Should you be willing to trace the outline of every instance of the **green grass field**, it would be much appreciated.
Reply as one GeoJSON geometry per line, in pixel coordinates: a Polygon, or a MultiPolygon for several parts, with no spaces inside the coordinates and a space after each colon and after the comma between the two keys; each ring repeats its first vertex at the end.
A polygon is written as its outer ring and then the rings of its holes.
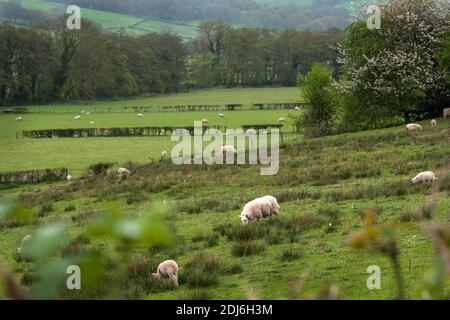
{"type": "MultiPolygon", "coordinates": [[[[87,128],[92,127],[106,128],[115,127],[150,126],[193,126],[194,122],[205,118],[209,120],[211,125],[227,126],[229,128],[239,128],[245,124],[266,124],[277,123],[278,119],[288,115],[287,110],[271,110],[263,111],[249,110],[225,112],[225,119],[220,119],[217,112],[155,112],[147,113],[144,118],[138,118],[134,112],[120,113],[121,108],[125,106],[145,106],[195,104],[216,104],[239,103],[248,104],[262,102],[272,103],[293,102],[298,101],[300,94],[298,88],[280,88],[278,89],[229,89],[206,90],[190,93],[122,101],[102,102],[87,105],[79,104],[67,104],[29,107],[30,111],[41,112],[23,115],[24,122],[20,123],[15,122],[16,115],[0,115],[0,149],[5,150],[4,155],[0,160],[1,171],[15,171],[33,168],[38,169],[58,167],[66,167],[72,170],[75,175],[79,175],[87,166],[102,161],[111,161],[120,163],[131,159],[141,162],[159,158],[163,150],[170,150],[173,145],[169,137],[128,138],[50,139],[16,139],[16,133],[26,130],[41,129],[87,128]],[[82,110],[93,112],[77,122],[73,118],[82,110]],[[111,113],[104,112],[111,107],[111,113]],[[75,151],[77,156],[72,156],[75,151]],[[91,125],[92,120],[95,124],[91,125]]],[[[287,124],[287,131],[291,131],[291,127],[287,124]]]]}
{"type": "MultiPolygon", "coordinates": [[[[431,170],[442,176],[449,160],[450,120],[438,119],[438,128],[432,129],[428,121],[423,121],[424,132],[412,135],[400,127],[311,139],[292,134],[280,153],[280,172],[274,176],[260,176],[260,166],[175,166],[169,161],[160,161],[141,167],[135,164],[129,177],[120,179],[112,171],[109,177],[16,187],[0,191],[0,201],[19,198],[36,214],[43,212],[34,227],[0,223],[0,257],[11,269],[18,280],[30,286],[34,284],[35,264],[14,261],[14,251],[21,239],[35,227],[63,221],[68,224],[74,242],[94,216],[88,212],[100,212],[114,200],[128,217],[141,217],[151,214],[154,202],[165,200],[170,209],[165,219],[177,239],[174,248],[136,248],[127,262],[132,268],[145,267],[144,276],[128,279],[120,289],[121,297],[152,299],[245,299],[249,290],[262,299],[288,299],[292,281],[298,279],[300,296],[306,296],[331,284],[339,287],[343,299],[387,299],[395,296],[396,290],[392,267],[386,256],[359,252],[349,247],[347,241],[350,235],[362,229],[364,211],[369,207],[376,208],[380,223],[396,222],[401,266],[408,300],[420,298],[425,277],[433,267],[436,255],[432,242],[411,214],[413,209],[422,208],[431,195],[430,186],[410,186],[410,179],[420,171],[431,170]],[[277,196],[281,206],[281,216],[242,228],[238,217],[246,201],[267,194],[277,196]],[[160,287],[145,275],[164,259],[174,259],[180,264],[180,287],[176,289],[160,287]],[[187,269],[190,262],[207,263],[198,257],[202,253],[216,258],[218,267],[217,273],[200,283],[189,279],[187,269]],[[366,268],[377,264],[382,269],[382,285],[380,290],[368,290],[366,268]],[[242,253],[243,244],[256,251],[242,253]],[[50,204],[53,208],[42,211],[44,206],[50,204]]],[[[75,170],[75,177],[88,165],[98,161],[119,162],[131,161],[145,163],[152,155],[158,160],[162,150],[171,148],[167,138],[131,138],[16,140],[15,133],[18,129],[62,127],[74,127],[73,114],[24,114],[25,122],[16,124],[13,116],[0,116],[1,169],[16,170],[30,168],[67,166],[75,170]]],[[[266,123],[285,115],[286,111],[247,111],[226,112],[226,119],[213,118],[217,112],[150,113],[140,120],[132,113],[94,113],[90,116],[99,125],[165,124],[169,125],[188,124],[194,119],[209,118],[211,123],[223,121],[230,126],[257,122],[266,123]]],[[[225,103],[238,100],[235,91],[211,90],[178,96],[156,97],[142,100],[149,104],[187,101],[225,103]]],[[[264,96],[273,102],[292,101],[296,95],[294,89],[239,91],[247,103],[264,101],[264,96]]],[[[120,250],[105,238],[81,244],[90,250],[102,250],[110,260],[106,274],[114,272],[120,250]]],[[[450,200],[450,179],[443,180],[434,217],[439,222],[448,223],[450,200]]],[[[68,298],[94,298],[113,283],[107,281],[97,290],[87,289],[77,293],[65,293],[68,298]]],[[[116,109],[123,104],[134,105],[135,101],[113,102],[116,109]]],[[[79,110],[80,105],[65,105],[57,107],[79,110]]],[[[103,102],[97,106],[110,105],[103,102]]]]}

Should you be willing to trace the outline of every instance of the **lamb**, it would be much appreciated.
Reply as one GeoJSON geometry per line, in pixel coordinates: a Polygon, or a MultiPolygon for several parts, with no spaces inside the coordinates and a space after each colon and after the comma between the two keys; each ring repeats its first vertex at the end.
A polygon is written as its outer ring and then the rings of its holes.
{"type": "Polygon", "coordinates": [[[282,118],[278,119],[278,121],[279,123],[286,122],[286,119],[285,118],[282,118]]]}
{"type": "Polygon", "coordinates": [[[221,149],[222,153],[232,153],[236,154],[237,152],[235,148],[233,147],[235,146],[222,146],[221,149]]]}
{"type": "Polygon", "coordinates": [[[420,173],[415,177],[411,180],[412,184],[424,183],[428,183],[429,182],[433,183],[438,180],[438,179],[433,172],[429,171],[425,171],[427,172],[422,172],[420,173]]]}
{"type": "Polygon", "coordinates": [[[79,120],[82,118],[80,117],[82,116],[78,115],[74,117],[74,120],[79,120]]]}
{"type": "Polygon", "coordinates": [[[159,264],[158,268],[156,273],[152,273],[152,276],[157,279],[159,279],[162,277],[167,277],[171,279],[178,288],[178,264],[173,260],[168,260],[159,264]]]}
{"type": "Polygon", "coordinates": [[[95,122],[93,121],[91,121],[90,124],[95,124],[95,122]]]}
{"type": "Polygon", "coordinates": [[[17,253],[23,256],[26,254],[25,250],[24,250],[27,245],[27,244],[32,238],[32,236],[30,235],[26,235],[22,240],[20,244],[20,247],[17,248],[17,253]]]}
{"type": "Polygon", "coordinates": [[[431,126],[433,127],[437,127],[437,121],[434,119],[432,119],[431,122],[431,126]]]}
{"type": "Polygon", "coordinates": [[[139,117],[142,118],[144,117],[144,114],[140,113],[136,115],[139,117]]]}
{"type": "Polygon", "coordinates": [[[23,118],[22,117],[18,117],[14,120],[17,122],[23,122],[23,118]]]}
{"type": "Polygon", "coordinates": [[[130,171],[128,169],[124,168],[119,168],[117,172],[118,175],[121,175],[130,174],[130,171]]]}
{"type": "Polygon", "coordinates": [[[421,125],[413,123],[414,124],[410,124],[406,125],[407,130],[411,132],[420,131],[424,130],[423,129],[421,125]]]}
{"type": "Polygon", "coordinates": [[[447,119],[448,116],[450,116],[450,108],[447,108],[443,110],[443,115],[444,119],[447,119]]]}
{"type": "Polygon", "coordinates": [[[223,118],[226,116],[222,113],[221,112],[218,116],[220,117],[218,118],[223,118]]]}

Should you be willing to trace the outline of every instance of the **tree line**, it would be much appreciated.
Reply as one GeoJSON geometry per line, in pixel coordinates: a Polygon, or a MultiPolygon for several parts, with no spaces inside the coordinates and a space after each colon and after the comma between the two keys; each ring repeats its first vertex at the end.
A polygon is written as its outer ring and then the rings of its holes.
{"type": "Polygon", "coordinates": [[[18,28],[4,23],[0,25],[0,97],[1,105],[11,105],[76,100],[113,99],[149,94],[172,93],[193,89],[223,86],[227,87],[244,86],[295,86],[298,73],[306,73],[315,61],[333,65],[335,53],[332,47],[338,40],[341,31],[334,29],[324,32],[297,31],[293,29],[278,30],[259,28],[236,28],[224,22],[205,22],[200,25],[198,38],[188,42],[176,35],[165,33],[151,33],[134,38],[125,32],[104,33],[97,24],[83,19],[81,30],[68,30],[65,26],[65,17],[40,23],[36,28],[18,28]]]}

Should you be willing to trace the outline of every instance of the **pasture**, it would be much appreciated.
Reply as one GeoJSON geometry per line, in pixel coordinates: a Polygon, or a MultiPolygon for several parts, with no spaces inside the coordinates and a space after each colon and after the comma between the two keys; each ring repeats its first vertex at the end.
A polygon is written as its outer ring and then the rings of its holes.
{"type": "MultiPolygon", "coordinates": [[[[33,113],[23,115],[24,122],[15,122],[16,115],[0,115],[0,149],[4,150],[4,155],[0,160],[1,171],[17,171],[29,169],[40,169],[52,167],[67,167],[76,175],[80,175],[86,167],[97,162],[115,162],[120,163],[132,159],[139,162],[145,162],[151,159],[159,159],[163,150],[170,151],[174,144],[170,140],[170,136],[143,138],[139,137],[129,138],[45,139],[16,139],[16,133],[26,130],[43,129],[132,127],[155,126],[193,126],[194,122],[205,118],[210,121],[210,125],[226,126],[231,129],[247,124],[266,124],[277,123],[278,118],[287,116],[288,110],[270,110],[258,111],[254,110],[230,111],[164,112],[149,112],[142,119],[132,112],[120,112],[124,106],[147,106],[193,104],[223,104],[240,103],[247,105],[254,103],[272,103],[295,102],[299,100],[299,90],[295,88],[280,88],[278,89],[260,89],[206,90],[185,94],[161,96],[122,101],[102,102],[87,104],[66,104],[28,107],[33,113]],[[92,112],[77,122],[73,117],[83,110],[92,112]],[[219,112],[226,114],[224,120],[218,117],[219,112]]],[[[292,131],[291,125],[286,124],[286,131],[292,131]]]]}
{"type": "MultiPolygon", "coordinates": [[[[428,121],[423,122],[424,132],[416,134],[407,133],[403,127],[392,128],[313,139],[292,135],[280,154],[280,171],[277,176],[260,177],[259,166],[173,166],[170,161],[158,161],[141,167],[134,162],[146,163],[149,157],[159,158],[163,149],[170,149],[169,137],[151,138],[29,139],[15,139],[15,130],[24,129],[84,126],[91,118],[97,126],[160,125],[184,125],[206,117],[212,125],[224,123],[231,127],[251,123],[269,123],[288,114],[286,110],[226,112],[225,120],[217,118],[217,112],[185,112],[149,113],[139,120],[134,113],[93,113],[79,122],[73,121],[73,114],[86,106],[64,105],[71,112],[60,114],[51,113],[25,114],[23,123],[14,123],[14,116],[0,116],[2,158],[1,169],[16,170],[32,167],[65,166],[78,171],[98,161],[118,162],[133,161],[131,177],[119,178],[114,173],[102,178],[23,186],[1,191],[0,200],[21,198],[39,218],[38,226],[64,220],[70,227],[71,238],[76,244],[85,224],[113,200],[128,217],[139,217],[150,215],[154,202],[165,201],[169,211],[165,217],[176,239],[175,245],[168,249],[157,247],[135,249],[128,263],[127,283],[120,287],[120,297],[152,299],[245,299],[250,293],[262,299],[285,299],[294,297],[290,291],[298,283],[299,296],[312,297],[318,289],[333,285],[338,285],[342,299],[385,299],[394,297],[396,292],[392,266],[385,256],[358,252],[347,245],[349,236],[363,227],[364,212],[369,206],[376,209],[380,223],[394,222],[398,226],[397,237],[407,298],[418,298],[426,275],[434,266],[435,250],[427,234],[422,230],[412,214],[414,208],[422,208],[431,194],[430,185],[411,186],[410,179],[419,171],[432,170],[441,175],[449,162],[450,120],[438,119],[438,128],[432,129],[428,121]],[[277,196],[281,206],[281,216],[242,228],[238,217],[246,201],[267,194],[277,196]],[[150,279],[147,271],[166,259],[174,259],[180,264],[180,287],[176,289],[159,285],[150,279]],[[368,290],[366,268],[371,265],[379,265],[382,271],[382,285],[380,290],[368,290]],[[193,266],[204,267],[207,273],[191,275],[193,266]]],[[[16,278],[23,283],[33,286],[36,270],[33,263],[15,262],[13,253],[21,239],[32,227],[2,224],[1,229],[0,255],[13,270],[16,278]]],[[[132,105],[195,101],[205,103],[222,103],[231,101],[266,102],[262,90],[258,94],[226,95],[224,91],[208,91],[184,95],[185,99],[176,96],[145,99],[140,102],[133,101],[102,103],[117,108],[125,104],[132,105]]],[[[103,250],[109,258],[105,275],[112,273],[117,263],[117,249],[105,239],[80,243],[90,250],[103,250]]],[[[448,222],[450,182],[448,178],[443,182],[434,216],[439,221],[448,222]]],[[[98,288],[64,295],[70,298],[94,298],[113,284],[107,281],[98,288]]],[[[296,97],[284,95],[291,89],[281,89],[279,95],[267,93],[274,101],[291,101],[296,97]]],[[[56,109],[56,105],[36,108],[56,109]]]]}

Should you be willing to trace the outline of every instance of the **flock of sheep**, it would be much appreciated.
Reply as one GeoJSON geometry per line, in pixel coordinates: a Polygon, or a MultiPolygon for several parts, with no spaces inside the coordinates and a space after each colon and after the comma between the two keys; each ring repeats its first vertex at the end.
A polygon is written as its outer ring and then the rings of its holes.
{"type": "MultiPolygon", "coordinates": [[[[277,216],[279,215],[280,207],[276,198],[269,195],[252,200],[245,205],[239,217],[243,226],[247,225],[254,220],[258,221],[261,219],[269,218],[271,219],[273,215],[277,216]]],[[[178,272],[179,268],[177,262],[173,260],[167,260],[159,264],[155,273],[151,273],[154,278],[159,279],[163,277],[172,280],[176,287],[178,284],[178,272]]],[[[433,171],[427,171],[420,173],[411,180],[411,184],[428,183],[435,183],[438,179],[433,171]]],[[[24,256],[24,248],[27,242],[32,240],[32,235],[26,235],[22,240],[20,245],[17,249],[18,254],[24,256]]],[[[418,124],[413,123],[406,125],[407,130],[411,132],[421,131],[424,129],[418,124]]],[[[222,151],[226,153],[236,153],[234,146],[223,146],[222,151]]],[[[126,168],[119,168],[116,173],[121,176],[130,174],[131,172],[126,168]]],[[[450,115],[450,108],[444,109],[444,120],[450,115]]],[[[434,119],[430,121],[432,127],[436,127],[438,122],[434,119]]],[[[15,120],[18,122],[24,121],[20,116],[15,120]]],[[[68,175],[66,180],[70,181],[72,180],[72,176],[68,175]]],[[[167,152],[163,151],[162,156],[167,158],[167,152]]],[[[208,119],[203,119],[202,123],[208,123],[208,119]]],[[[74,119],[79,120],[82,116],[78,116],[74,119]]],[[[226,116],[223,114],[218,115],[222,118],[226,116]]],[[[281,122],[285,121],[284,118],[280,118],[281,122]]],[[[143,117],[143,114],[138,114],[139,117],[143,117]]]]}

